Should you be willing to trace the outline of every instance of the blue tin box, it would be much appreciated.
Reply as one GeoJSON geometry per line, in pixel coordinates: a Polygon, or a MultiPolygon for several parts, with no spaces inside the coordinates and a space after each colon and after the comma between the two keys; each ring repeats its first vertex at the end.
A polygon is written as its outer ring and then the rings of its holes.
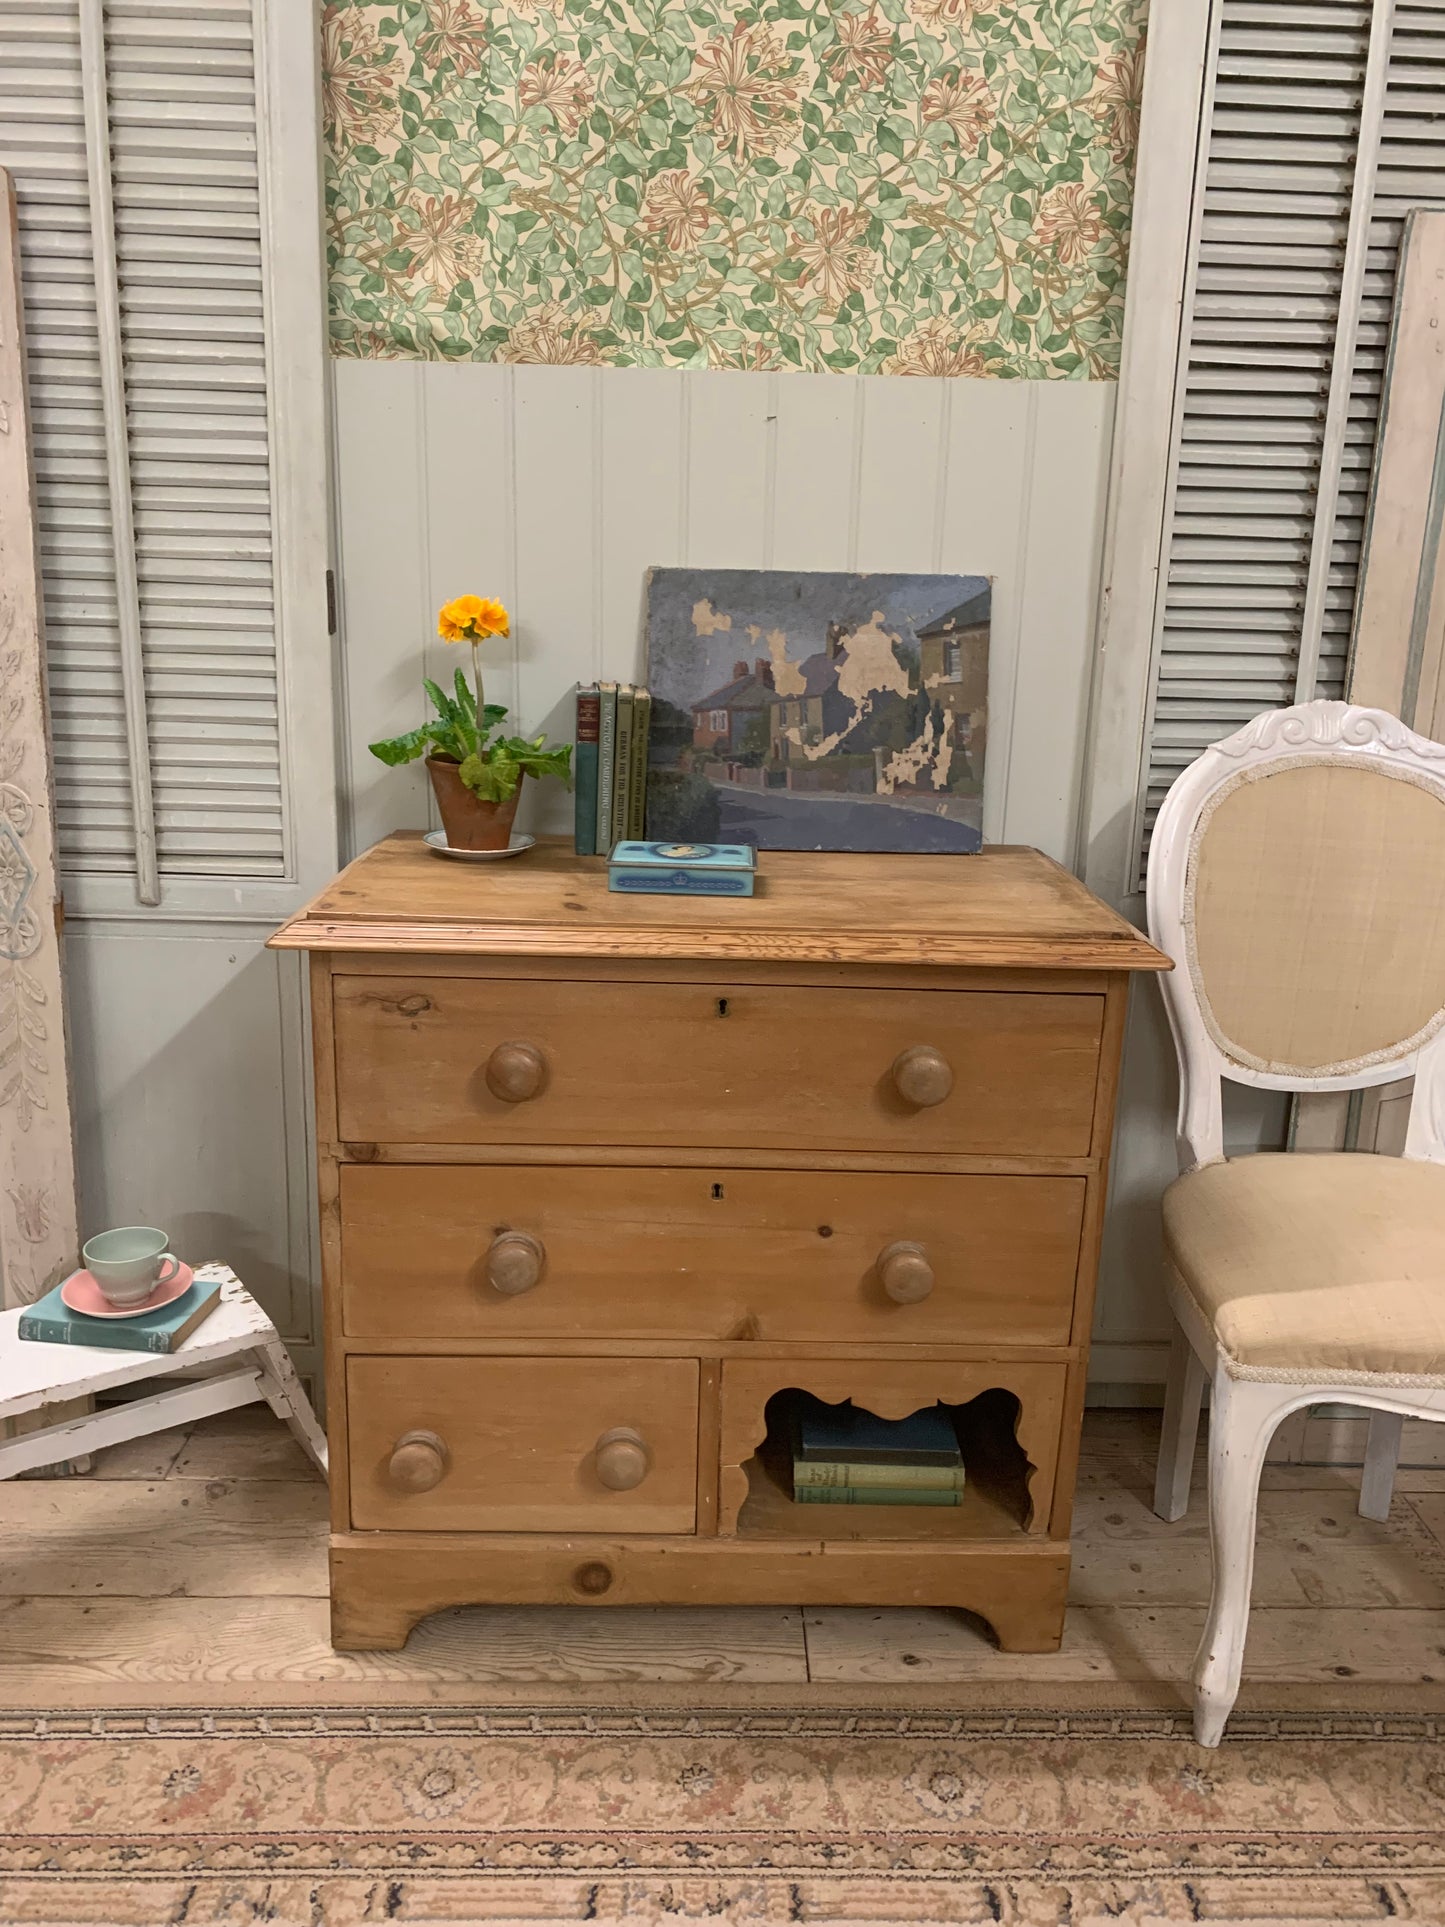
{"type": "Polygon", "coordinates": [[[692,894],[712,896],[753,896],[755,878],[755,852],[749,845],[715,845],[692,842],[623,841],[614,846],[609,861],[609,891],[620,893],[645,894],[692,894]]]}

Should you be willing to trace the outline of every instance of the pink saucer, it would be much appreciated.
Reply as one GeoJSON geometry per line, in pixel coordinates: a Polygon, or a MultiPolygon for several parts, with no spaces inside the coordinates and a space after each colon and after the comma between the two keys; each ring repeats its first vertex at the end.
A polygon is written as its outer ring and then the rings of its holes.
{"type": "Polygon", "coordinates": [[[71,1311],[88,1316],[113,1319],[134,1317],[161,1309],[179,1299],[191,1286],[194,1276],[193,1268],[182,1262],[175,1277],[155,1289],[147,1298],[132,1306],[121,1308],[109,1304],[89,1270],[81,1270],[71,1275],[61,1287],[61,1300],[71,1311]]]}

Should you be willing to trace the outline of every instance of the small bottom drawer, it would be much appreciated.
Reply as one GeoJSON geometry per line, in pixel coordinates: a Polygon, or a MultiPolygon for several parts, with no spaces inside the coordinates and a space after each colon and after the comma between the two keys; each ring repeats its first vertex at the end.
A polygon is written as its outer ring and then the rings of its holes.
{"type": "Polygon", "coordinates": [[[352,1356],[347,1364],[347,1412],[352,1524],[359,1529],[518,1532],[691,1533],[696,1519],[698,1363],[689,1359],[452,1357],[352,1356]]]}

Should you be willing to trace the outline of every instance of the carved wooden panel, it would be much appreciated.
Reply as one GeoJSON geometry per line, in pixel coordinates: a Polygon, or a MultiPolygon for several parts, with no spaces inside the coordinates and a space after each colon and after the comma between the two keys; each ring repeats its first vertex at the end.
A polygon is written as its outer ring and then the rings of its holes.
{"type": "Polygon", "coordinates": [[[73,1265],[77,1240],[74,1165],[63,1020],[53,810],[43,674],[41,615],[26,394],[15,201],[10,176],[0,169],[0,1292],[9,1305],[35,1300],[73,1265]]]}

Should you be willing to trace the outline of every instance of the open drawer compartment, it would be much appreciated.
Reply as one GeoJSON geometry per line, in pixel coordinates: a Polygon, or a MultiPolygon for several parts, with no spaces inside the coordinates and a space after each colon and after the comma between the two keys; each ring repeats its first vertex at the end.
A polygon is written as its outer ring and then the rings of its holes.
{"type": "Polygon", "coordinates": [[[1062,1414],[1066,1368],[1052,1364],[987,1362],[908,1364],[865,1360],[726,1362],[722,1379],[720,1533],[745,1538],[836,1540],[995,1540],[1041,1535],[1048,1530],[1062,1414]],[[850,1405],[885,1419],[898,1419],[941,1404],[952,1422],[964,1458],[965,1486],[956,1506],[803,1504],[793,1498],[792,1454],[796,1423],[810,1409],[850,1405]]]}

